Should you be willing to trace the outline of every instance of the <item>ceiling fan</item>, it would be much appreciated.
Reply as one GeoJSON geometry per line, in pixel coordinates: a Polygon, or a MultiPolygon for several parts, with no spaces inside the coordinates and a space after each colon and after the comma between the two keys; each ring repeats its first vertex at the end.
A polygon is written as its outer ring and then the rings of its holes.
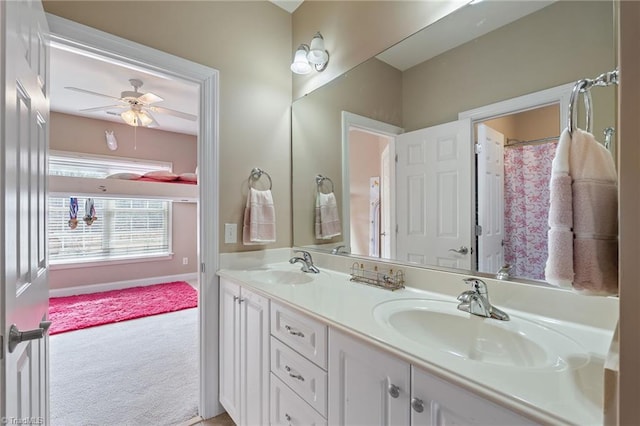
{"type": "Polygon", "coordinates": [[[117,97],[74,87],[64,87],[67,89],[75,91],[104,97],[117,100],[119,104],[83,109],[79,110],[85,112],[106,111],[107,113],[116,114],[110,111],[116,109],[125,109],[127,110],[118,114],[127,124],[132,126],[155,127],[160,126],[151,112],[171,115],[179,118],[194,121],[198,118],[195,115],[171,109],[152,105],[164,99],[150,92],[142,94],[139,89],[144,83],[138,79],[130,79],[129,82],[133,87],[133,91],[124,91],[117,97]]]}

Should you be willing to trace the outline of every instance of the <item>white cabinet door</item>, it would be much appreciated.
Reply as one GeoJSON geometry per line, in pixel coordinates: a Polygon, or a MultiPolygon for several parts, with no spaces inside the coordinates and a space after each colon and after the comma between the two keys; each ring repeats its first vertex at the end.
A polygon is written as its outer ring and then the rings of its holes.
{"type": "Polygon", "coordinates": [[[350,426],[361,425],[409,425],[409,401],[410,365],[384,352],[340,332],[330,328],[329,335],[328,395],[329,399],[328,424],[333,425],[346,425],[350,426]]]}
{"type": "Polygon", "coordinates": [[[220,396],[220,402],[224,407],[235,423],[240,424],[240,363],[240,305],[238,301],[240,297],[240,286],[220,278],[220,311],[219,338],[220,350],[219,354],[220,396]]]}
{"type": "Polygon", "coordinates": [[[242,288],[239,301],[240,307],[241,345],[241,357],[242,361],[240,370],[241,382],[241,425],[267,425],[269,421],[269,371],[270,367],[269,332],[269,299],[242,288]]]}
{"type": "Polygon", "coordinates": [[[269,299],[251,292],[228,280],[220,279],[220,330],[219,334],[220,344],[220,402],[237,425],[249,425],[268,424],[269,420],[269,299]]]}
{"type": "Polygon", "coordinates": [[[486,400],[467,390],[443,380],[416,367],[412,367],[411,376],[412,387],[411,394],[411,426],[427,426],[472,425],[483,426],[487,425],[498,426],[534,425],[535,423],[505,408],[486,400]]]}

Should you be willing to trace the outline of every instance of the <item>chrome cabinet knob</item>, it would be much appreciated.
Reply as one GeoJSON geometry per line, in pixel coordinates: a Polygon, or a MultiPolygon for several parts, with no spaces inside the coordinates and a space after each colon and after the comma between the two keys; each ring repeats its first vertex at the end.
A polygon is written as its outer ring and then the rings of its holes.
{"type": "Polygon", "coordinates": [[[412,397],[411,404],[412,408],[418,413],[422,413],[424,410],[424,404],[422,400],[418,398],[414,397],[413,399],[412,397]]]}
{"type": "Polygon", "coordinates": [[[389,395],[394,399],[399,397],[400,393],[400,388],[397,386],[393,384],[390,384],[388,390],[389,395]]]}

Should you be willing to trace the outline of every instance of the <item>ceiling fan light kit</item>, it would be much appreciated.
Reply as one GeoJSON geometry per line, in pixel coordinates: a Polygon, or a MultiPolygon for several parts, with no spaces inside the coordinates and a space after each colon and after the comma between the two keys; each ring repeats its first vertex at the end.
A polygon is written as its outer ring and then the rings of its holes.
{"type": "Polygon", "coordinates": [[[120,104],[111,105],[100,107],[90,108],[79,110],[85,112],[106,111],[107,113],[114,114],[109,110],[127,108],[127,110],[118,114],[126,124],[136,127],[140,126],[145,127],[158,127],[159,125],[151,113],[152,111],[158,113],[171,115],[180,118],[195,121],[197,116],[187,113],[166,108],[154,106],[153,104],[164,100],[162,97],[150,92],[142,94],[139,90],[144,83],[139,79],[132,78],[129,81],[134,90],[125,91],[121,92],[120,98],[74,87],[65,87],[67,89],[109,98],[117,100],[120,104]]]}

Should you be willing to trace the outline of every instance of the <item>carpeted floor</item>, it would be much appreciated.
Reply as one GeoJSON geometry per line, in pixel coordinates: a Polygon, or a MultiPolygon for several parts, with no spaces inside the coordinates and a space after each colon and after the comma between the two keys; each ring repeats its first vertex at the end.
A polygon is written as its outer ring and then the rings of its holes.
{"type": "Polygon", "coordinates": [[[64,297],[50,298],[49,305],[49,319],[53,322],[49,331],[50,335],[101,325],[196,307],[198,299],[197,291],[189,284],[183,281],[137,287],[64,297]]]}
{"type": "Polygon", "coordinates": [[[176,425],[197,415],[199,386],[198,367],[198,354],[197,309],[188,309],[180,311],[59,334],[50,337],[50,370],[51,426],[103,426],[176,425]]]}

